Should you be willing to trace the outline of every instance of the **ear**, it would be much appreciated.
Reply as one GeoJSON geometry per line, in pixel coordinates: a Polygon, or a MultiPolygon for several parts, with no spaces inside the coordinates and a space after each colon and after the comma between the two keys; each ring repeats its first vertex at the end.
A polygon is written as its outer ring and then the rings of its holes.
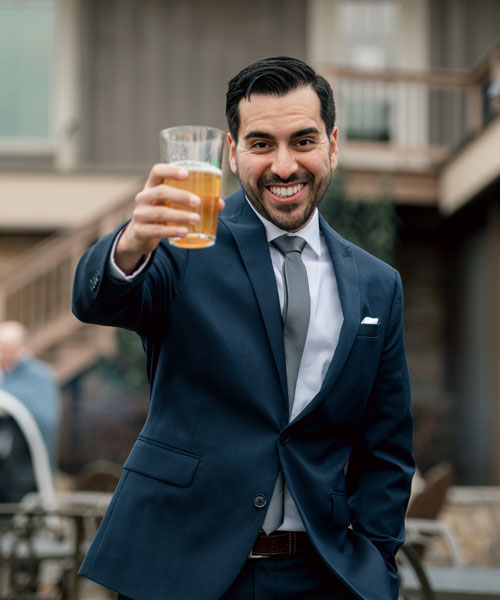
{"type": "Polygon", "coordinates": [[[333,171],[336,169],[338,160],[338,148],[337,144],[338,128],[334,127],[330,136],[331,152],[331,170],[333,171]]]}
{"type": "Polygon", "coordinates": [[[229,162],[231,170],[236,176],[237,174],[236,150],[236,141],[232,137],[230,133],[227,133],[227,140],[229,147],[229,162]]]}

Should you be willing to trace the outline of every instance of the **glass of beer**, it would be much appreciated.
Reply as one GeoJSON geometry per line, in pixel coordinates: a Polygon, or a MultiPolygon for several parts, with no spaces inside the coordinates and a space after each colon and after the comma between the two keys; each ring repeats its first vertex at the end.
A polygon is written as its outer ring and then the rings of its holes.
{"type": "MultiPolygon", "coordinates": [[[[192,249],[209,247],[215,244],[218,214],[218,201],[220,196],[222,155],[224,143],[224,132],[217,128],[202,126],[181,126],[165,129],[160,132],[161,157],[163,162],[180,166],[188,170],[189,174],[187,179],[180,180],[172,179],[165,179],[164,184],[192,192],[200,198],[201,202],[197,208],[182,209],[200,213],[200,221],[195,224],[188,225],[188,233],[186,237],[175,237],[169,238],[169,243],[177,247],[192,249]]],[[[180,207],[173,202],[166,205],[176,208],[180,207]]]]}

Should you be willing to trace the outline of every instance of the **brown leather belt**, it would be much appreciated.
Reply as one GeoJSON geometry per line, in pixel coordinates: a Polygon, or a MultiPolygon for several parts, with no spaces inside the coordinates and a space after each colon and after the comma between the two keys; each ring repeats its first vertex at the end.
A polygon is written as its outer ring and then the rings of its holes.
{"type": "Polygon", "coordinates": [[[301,531],[295,532],[277,531],[267,535],[261,530],[249,555],[249,558],[290,558],[315,554],[315,550],[306,533],[301,531]]]}

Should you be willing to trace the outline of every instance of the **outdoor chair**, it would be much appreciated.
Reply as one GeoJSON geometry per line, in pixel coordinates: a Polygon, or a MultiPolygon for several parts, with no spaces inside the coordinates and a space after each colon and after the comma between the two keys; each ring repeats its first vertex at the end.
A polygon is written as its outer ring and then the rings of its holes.
{"type": "Polygon", "coordinates": [[[435,600],[435,595],[430,582],[428,576],[418,552],[410,544],[404,544],[400,549],[396,558],[400,580],[399,600],[408,600],[416,598],[420,600],[435,600]],[[411,583],[407,585],[409,579],[411,583]]]}
{"type": "Polygon", "coordinates": [[[449,463],[441,462],[429,470],[424,478],[424,487],[411,496],[407,512],[407,517],[415,518],[436,519],[444,506],[446,501],[447,492],[453,482],[453,468],[449,463]]]}
{"type": "Polygon", "coordinates": [[[48,513],[45,509],[25,510],[21,504],[2,504],[0,510],[0,600],[21,600],[39,597],[37,593],[42,582],[47,582],[47,574],[54,590],[51,600],[67,598],[66,592],[74,566],[75,545],[73,537],[68,533],[71,525],[54,512],[48,513]]]}
{"type": "Polygon", "coordinates": [[[424,600],[431,600],[435,597],[423,562],[424,554],[428,553],[433,546],[437,537],[444,541],[448,552],[453,560],[461,561],[461,554],[453,535],[445,523],[439,522],[437,518],[445,503],[447,492],[452,482],[453,474],[451,466],[446,463],[440,463],[428,472],[424,480],[424,485],[415,493],[411,495],[405,523],[406,535],[406,541],[398,554],[398,560],[401,582],[401,599],[418,597],[424,600]],[[406,585],[409,578],[413,587],[410,593],[406,585]],[[415,596],[415,589],[418,590],[415,596]]]}
{"type": "Polygon", "coordinates": [[[495,566],[478,567],[466,565],[463,559],[461,549],[452,527],[438,518],[446,502],[447,492],[453,480],[452,468],[444,462],[427,473],[424,487],[413,496],[410,502],[405,525],[407,540],[398,554],[398,566],[401,582],[400,598],[406,600],[420,599],[425,600],[500,600],[500,568],[495,566]]]}
{"type": "MultiPolygon", "coordinates": [[[[24,502],[24,498],[18,502],[0,503],[0,599],[18,600],[36,597],[36,591],[47,566],[52,565],[52,572],[57,574],[59,589],[63,589],[63,581],[70,567],[74,551],[73,542],[68,535],[61,518],[53,513],[55,492],[47,449],[35,420],[23,403],[9,393],[0,390],[0,411],[15,422],[17,432],[24,437],[25,444],[31,460],[33,485],[40,500],[36,510],[31,510],[24,502]]],[[[16,473],[15,468],[9,470],[9,480],[3,485],[11,485],[16,473]]],[[[25,466],[23,462],[22,477],[25,477],[25,466]]],[[[16,455],[9,457],[15,463],[16,455]]],[[[19,444],[13,450],[19,449],[19,444]]]]}
{"type": "Polygon", "coordinates": [[[442,462],[433,467],[425,476],[423,488],[413,495],[410,499],[405,525],[406,529],[406,545],[411,547],[417,552],[421,559],[427,559],[431,561],[458,565],[463,564],[462,552],[459,543],[452,527],[438,518],[445,505],[448,491],[453,482],[453,468],[448,463],[442,462]]]}

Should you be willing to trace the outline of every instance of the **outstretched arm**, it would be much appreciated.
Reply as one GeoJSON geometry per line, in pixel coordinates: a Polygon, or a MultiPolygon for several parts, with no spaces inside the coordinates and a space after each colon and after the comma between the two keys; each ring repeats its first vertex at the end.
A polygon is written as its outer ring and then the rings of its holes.
{"type": "MultiPolygon", "coordinates": [[[[183,236],[187,234],[187,224],[198,221],[199,215],[186,209],[199,205],[199,198],[188,191],[178,189],[163,183],[165,179],[185,179],[188,171],[177,166],[162,163],[154,166],[142,191],[137,194],[132,218],[122,230],[106,236],[84,254],[77,268],[73,293],[73,311],[80,320],[97,324],[119,326],[144,332],[152,318],[155,302],[165,309],[172,294],[176,278],[185,256],[177,255],[177,261],[163,248],[161,260],[152,260],[150,265],[131,281],[115,278],[109,269],[109,260],[114,243],[119,235],[113,257],[116,265],[126,276],[134,272],[148,254],[154,254],[163,238],[174,236],[183,236]]],[[[222,209],[224,204],[221,199],[219,205],[222,209]]]]}

